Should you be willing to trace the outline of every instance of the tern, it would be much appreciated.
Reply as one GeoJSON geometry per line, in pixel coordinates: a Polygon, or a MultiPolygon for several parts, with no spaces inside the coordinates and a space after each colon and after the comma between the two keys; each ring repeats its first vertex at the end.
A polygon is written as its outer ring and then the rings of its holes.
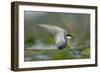
{"type": "Polygon", "coordinates": [[[40,26],[46,29],[47,29],[47,31],[53,34],[54,34],[55,41],[55,45],[57,48],[58,49],[62,49],[66,47],[67,47],[67,45],[69,41],[72,37],[72,36],[67,33],[67,31],[60,27],[54,25],[42,24],[37,24],[40,26]]]}

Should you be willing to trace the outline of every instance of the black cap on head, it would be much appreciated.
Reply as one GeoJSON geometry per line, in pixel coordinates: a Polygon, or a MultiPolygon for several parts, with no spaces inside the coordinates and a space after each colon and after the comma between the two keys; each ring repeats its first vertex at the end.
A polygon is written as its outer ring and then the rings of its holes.
{"type": "Polygon", "coordinates": [[[67,36],[74,37],[70,34],[65,35],[67,36]]]}

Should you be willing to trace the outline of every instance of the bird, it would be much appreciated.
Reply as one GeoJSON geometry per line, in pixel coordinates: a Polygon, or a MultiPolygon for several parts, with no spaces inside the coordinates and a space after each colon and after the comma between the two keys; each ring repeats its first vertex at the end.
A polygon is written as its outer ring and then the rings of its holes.
{"type": "Polygon", "coordinates": [[[67,45],[69,41],[72,37],[72,35],[68,34],[66,30],[58,26],[46,24],[38,24],[39,26],[44,28],[49,32],[53,34],[55,39],[55,44],[58,50],[59,49],[65,49],[63,48],[67,47],[67,45]]]}

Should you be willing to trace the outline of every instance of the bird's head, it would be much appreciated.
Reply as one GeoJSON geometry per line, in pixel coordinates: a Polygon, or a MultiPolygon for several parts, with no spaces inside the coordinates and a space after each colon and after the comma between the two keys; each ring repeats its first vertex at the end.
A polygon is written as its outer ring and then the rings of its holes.
{"type": "Polygon", "coordinates": [[[66,37],[65,35],[67,42],[67,46],[68,48],[72,48],[71,39],[74,37],[70,34],[66,34],[66,37]]]}
{"type": "Polygon", "coordinates": [[[73,37],[71,34],[67,34],[65,35],[66,39],[70,39],[69,40],[73,37]]]}
{"type": "Polygon", "coordinates": [[[66,35],[67,39],[71,39],[72,37],[72,35],[68,34],[66,35]]]}

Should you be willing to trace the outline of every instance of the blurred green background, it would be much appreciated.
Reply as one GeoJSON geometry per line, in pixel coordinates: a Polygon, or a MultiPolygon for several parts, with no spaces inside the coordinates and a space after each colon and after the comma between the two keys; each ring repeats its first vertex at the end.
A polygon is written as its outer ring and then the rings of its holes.
{"type": "Polygon", "coordinates": [[[26,11],[24,11],[24,49],[25,47],[24,54],[24,61],[38,61],[51,60],[55,60],[72,59],[83,59],[90,58],[90,15],[88,14],[71,13],[67,13],[45,12],[26,11]],[[71,34],[73,37],[70,41],[70,42],[67,47],[61,50],[53,49],[49,49],[52,48],[55,44],[54,35],[50,33],[46,30],[38,26],[37,24],[44,24],[55,25],[60,27],[66,30],[67,30],[67,32],[71,34]],[[45,48],[50,48],[48,49],[45,48]]]}

